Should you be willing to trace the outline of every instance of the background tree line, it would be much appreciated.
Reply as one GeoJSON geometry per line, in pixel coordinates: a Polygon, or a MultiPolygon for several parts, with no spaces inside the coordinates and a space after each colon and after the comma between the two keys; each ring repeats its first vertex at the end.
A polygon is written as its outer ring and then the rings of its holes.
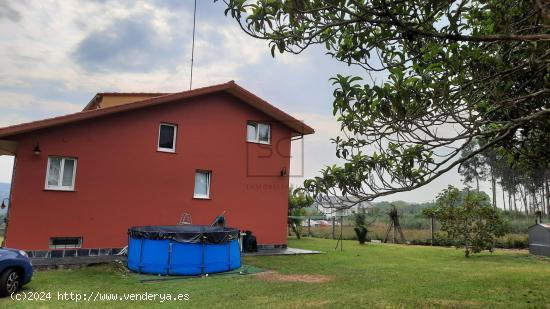
{"type": "MultiPolygon", "coordinates": [[[[459,171],[465,183],[473,186],[479,192],[479,182],[484,181],[489,181],[491,185],[492,201],[493,207],[497,208],[497,187],[500,187],[503,202],[501,208],[513,214],[533,215],[537,210],[546,216],[550,216],[550,170],[546,161],[524,155],[511,159],[507,155],[495,150],[487,150],[468,159],[459,167],[459,171]]],[[[462,152],[462,156],[466,157],[481,147],[482,142],[476,140],[468,145],[462,152]]]]}

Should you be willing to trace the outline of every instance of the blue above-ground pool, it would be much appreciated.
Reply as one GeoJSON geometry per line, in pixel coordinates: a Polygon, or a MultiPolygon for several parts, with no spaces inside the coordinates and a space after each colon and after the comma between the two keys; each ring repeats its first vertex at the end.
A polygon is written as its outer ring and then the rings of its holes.
{"type": "Polygon", "coordinates": [[[134,272],[167,275],[195,275],[224,272],[239,268],[241,264],[240,248],[238,240],[240,230],[232,228],[192,225],[182,225],[180,226],[151,226],[133,227],[129,229],[128,260],[128,268],[134,272]]]}

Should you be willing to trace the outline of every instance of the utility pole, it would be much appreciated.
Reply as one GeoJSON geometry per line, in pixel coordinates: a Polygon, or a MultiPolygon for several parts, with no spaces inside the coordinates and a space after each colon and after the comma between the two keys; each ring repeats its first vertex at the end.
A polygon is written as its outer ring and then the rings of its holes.
{"type": "Polygon", "coordinates": [[[194,7],[193,22],[192,41],[192,47],[191,60],[190,73],[190,77],[189,90],[193,89],[192,88],[193,74],[194,54],[195,36],[196,20],[196,16],[197,0],[194,0],[194,7]]]}

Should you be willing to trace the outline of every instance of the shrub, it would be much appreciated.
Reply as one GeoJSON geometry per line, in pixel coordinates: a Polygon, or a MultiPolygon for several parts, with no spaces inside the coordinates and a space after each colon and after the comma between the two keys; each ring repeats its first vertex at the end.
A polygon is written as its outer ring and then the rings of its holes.
{"type": "Polygon", "coordinates": [[[367,238],[367,233],[368,231],[366,225],[366,218],[365,214],[361,213],[357,213],[354,217],[355,225],[354,230],[356,234],[358,240],[360,244],[364,244],[366,242],[367,238]]]}
{"type": "Polygon", "coordinates": [[[470,253],[477,253],[483,250],[487,250],[492,251],[495,243],[496,238],[504,235],[503,229],[504,225],[503,221],[496,210],[492,208],[487,195],[479,192],[470,192],[468,189],[461,191],[451,185],[439,195],[435,208],[430,211],[426,211],[425,215],[430,215],[426,212],[431,212],[434,217],[441,223],[441,231],[445,232],[448,239],[452,240],[454,246],[464,248],[465,256],[469,257],[470,253]]]}
{"type": "Polygon", "coordinates": [[[500,248],[519,249],[523,249],[528,248],[529,245],[528,236],[524,234],[507,234],[497,239],[496,243],[496,247],[500,248]]]}

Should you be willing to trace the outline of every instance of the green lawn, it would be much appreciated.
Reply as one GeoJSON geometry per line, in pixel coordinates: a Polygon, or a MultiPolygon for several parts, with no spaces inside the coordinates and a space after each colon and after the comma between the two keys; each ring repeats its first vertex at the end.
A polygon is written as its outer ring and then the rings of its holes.
{"type": "Polygon", "coordinates": [[[73,270],[55,270],[38,272],[24,291],[52,292],[52,301],[20,301],[0,300],[0,307],[19,308],[35,307],[47,308],[92,306],[97,307],[122,308],[130,305],[134,308],[164,307],[239,308],[260,307],[273,308],[332,307],[338,308],[373,307],[438,308],[465,307],[550,308],[550,260],[529,256],[525,251],[499,251],[493,254],[485,253],[466,259],[459,249],[373,244],[361,246],[351,241],[344,241],[344,252],[334,251],[335,241],[322,239],[289,240],[289,246],[320,250],[328,253],[319,255],[245,258],[245,263],[278,272],[278,275],[260,278],[253,275],[230,277],[213,277],[151,283],[139,283],[139,275],[123,272],[112,266],[99,266],[73,270]],[[109,293],[188,293],[190,298],[187,302],[160,303],[151,301],[129,302],[85,302],[57,301],[57,291],[87,293],[94,291],[109,293]],[[326,282],[277,281],[286,275],[302,275],[325,275],[326,282]]]}

